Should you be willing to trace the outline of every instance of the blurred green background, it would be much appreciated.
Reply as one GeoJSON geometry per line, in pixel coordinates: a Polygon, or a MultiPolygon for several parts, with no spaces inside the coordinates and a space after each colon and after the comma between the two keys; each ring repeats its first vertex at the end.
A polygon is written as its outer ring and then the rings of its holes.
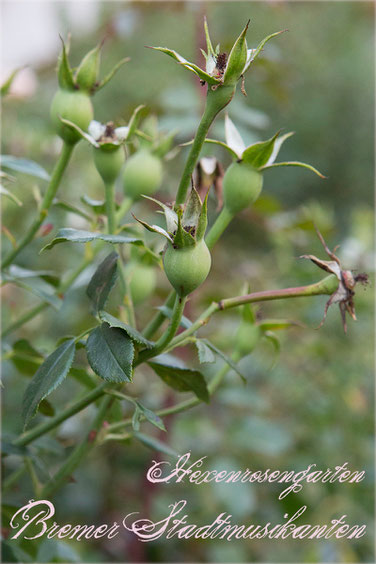
{"type": "MultiPolygon", "coordinates": [[[[281,351],[275,367],[271,367],[274,351],[266,341],[240,363],[248,381],[245,388],[233,372],[209,405],[165,419],[168,433],[157,436],[181,454],[191,449],[193,458],[208,455],[208,465],[215,468],[302,469],[314,462],[322,470],[348,462],[350,469],[366,470],[366,479],[359,484],[312,484],[278,502],[280,487],[271,484],[151,486],[145,479],[146,470],[158,454],[135,441],[108,444],[94,451],[54,500],[58,523],[120,522],[125,513],[137,511],[156,520],[166,517],[168,503],[187,498],[190,521],[207,524],[221,512],[230,512],[237,523],[276,523],[306,504],[304,523],[329,523],[332,518],[346,513],[349,524],[367,524],[367,535],[356,541],[343,540],[165,541],[142,543],[125,533],[108,542],[33,541],[20,547],[36,562],[374,562],[372,530],[374,505],[373,302],[373,209],[374,57],[373,2],[86,2],[89,26],[69,2],[4,2],[3,32],[18,38],[17,17],[25,24],[25,4],[35,5],[35,15],[53,10],[50,23],[38,33],[55,37],[73,30],[71,59],[74,63],[103,36],[110,36],[103,49],[102,74],[123,56],[132,57],[111,83],[94,97],[96,119],[126,124],[135,106],[144,102],[158,117],[161,130],[177,130],[176,143],[192,138],[204,101],[204,91],[192,75],[163,55],[144,48],[144,44],[166,46],[203,65],[201,53],[203,15],[207,14],[213,42],[227,51],[249,17],[248,45],[254,48],[263,37],[282,28],[290,30],[266,46],[263,54],[246,77],[247,98],[238,91],[227,111],[248,143],[268,138],[279,129],[296,132],[285,144],[279,158],[309,162],[329,177],[324,181],[304,169],[280,169],[265,172],[263,195],[254,207],[232,223],[213,254],[213,266],[209,279],[187,306],[186,315],[193,319],[213,300],[240,294],[247,282],[253,291],[306,284],[318,280],[322,274],[311,262],[296,259],[305,252],[326,258],[311,223],[315,220],[331,248],[338,244],[342,266],[371,274],[371,285],[357,290],[355,301],[358,322],[349,321],[348,335],[344,335],[337,305],[330,308],[325,325],[317,332],[326,301],[324,297],[266,304],[255,309],[265,317],[285,317],[306,324],[280,333],[281,351]]],[[[57,39],[19,83],[17,92],[5,99],[2,108],[2,153],[33,159],[50,171],[60,148],[49,121],[49,105],[56,87],[55,63],[59,45],[57,39]]],[[[43,352],[50,352],[60,337],[79,333],[93,324],[85,289],[95,266],[86,270],[66,296],[59,312],[50,308],[4,341],[5,350],[21,337],[43,352]]],[[[17,264],[26,268],[53,270],[58,276],[78,266],[84,250],[78,245],[65,244],[39,256],[38,251],[60,227],[86,228],[84,221],[55,206],[49,217],[53,232],[37,239],[18,257],[17,264]]],[[[79,438],[93,413],[91,408],[67,421],[57,434],[34,442],[40,480],[53,473],[79,438]]],[[[82,194],[102,199],[102,186],[91,159],[91,150],[83,141],[77,148],[59,191],[59,198],[79,205],[82,194]]],[[[45,190],[45,183],[20,174],[13,189],[24,207],[3,199],[3,223],[17,239],[23,234],[36,212],[35,193],[45,190]]],[[[29,379],[10,361],[3,368],[3,432],[10,437],[21,432],[20,402],[29,379]]],[[[173,403],[177,398],[148,369],[137,369],[132,390],[151,410],[173,403]]],[[[35,296],[9,283],[2,290],[4,328],[38,302],[35,296]]],[[[220,314],[202,332],[230,354],[239,317],[235,311],[220,314]]],[[[188,149],[184,149],[165,165],[162,199],[172,201],[188,149]]],[[[26,477],[5,495],[5,534],[10,513],[33,497],[31,481],[26,477]]],[[[162,272],[158,273],[158,289],[150,304],[137,308],[139,328],[151,317],[153,307],[160,305],[170,289],[162,272]]],[[[49,399],[57,412],[81,388],[70,377],[49,399]]],[[[220,148],[205,147],[204,154],[217,156],[226,168],[230,159],[220,148]]],[[[138,217],[152,217],[154,206],[139,202],[134,208],[138,217]]],[[[211,136],[224,139],[223,113],[212,128],[211,136]]],[[[176,352],[189,363],[199,363],[193,348],[176,352]]],[[[5,473],[18,467],[21,461],[15,454],[5,460],[5,473]]],[[[31,21],[21,41],[36,42],[31,21]]],[[[115,419],[127,414],[130,406],[119,404],[115,419]]],[[[220,368],[220,362],[202,368],[208,376],[220,368]]],[[[214,197],[210,202],[210,222],[216,216],[214,197]]],[[[143,423],[143,432],[155,435],[154,429],[143,423]]],[[[3,236],[4,251],[11,243],[3,236]]],[[[31,63],[26,54],[21,64],[31,63]]]]}

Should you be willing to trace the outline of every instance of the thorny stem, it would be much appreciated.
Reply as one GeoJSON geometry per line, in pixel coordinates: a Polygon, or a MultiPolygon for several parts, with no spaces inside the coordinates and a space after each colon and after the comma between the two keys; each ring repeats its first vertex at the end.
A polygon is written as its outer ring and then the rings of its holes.
{"type": "MultiPolygon", "coordinates": [[[[279,299],[314,296],[319,295],[329,295],[335,292],[338,287],[338,280],[335,275],[329,275],[317,283],[300,287],[266,291],[262,292],[257,292],[238,297],[225,299],[219,302],[215,302],[209,306],[197,320],[193,323],[191,327],[174,338],[171,338],[164,346],[170,345],[175,347],[181,343],[189,336],[207,323],[213,314],[223,310],[250,303],[279,299]]],[[[28,444],[57,426],[62,422],[80,411],[103,395],[108,387],[108,383],[102,383],[83,398],[49,420],[35,427],[31,430],[25,433],[13,442],[16,446],[23,446],[28,444]]],[[[151,357],[145,354],[144,358],[138,358],[137,365],[151,357]]],[[[156,354],[160,354],[161,350],[152,349],[152,355],[156,354]]]]}
{"type": "Polygon", "coordinates": [[[41,204],[39,214],[23,238],[15,249],[9,253],[2,263],[2,268],[9,266],[23,249],[25,247],[30,243],[41,226],[47,215],[57,191],[64,172],[68,164],[73,151],[74,145],[63,143],[62,151],[53,171],[49,184],[41,204]]]}

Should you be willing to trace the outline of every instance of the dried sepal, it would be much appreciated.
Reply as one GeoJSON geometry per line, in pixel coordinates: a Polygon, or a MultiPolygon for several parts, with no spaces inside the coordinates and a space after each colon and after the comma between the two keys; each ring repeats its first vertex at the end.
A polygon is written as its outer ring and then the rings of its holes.
{"type": "Polygon", "coordinates": [[[346,312],[348,312],[352,319],[356,320],[355,307],[354,305],[355,287],[358,282],[365,284],[368,282],[368,275],[364,273],[360,274],[354,276],[351,270],[343,270],[339,258],[328,247],[322,235],[316,227],[317,234],[326,252],[331,260],[327,261],[322,260],[313,255],[303,255],[299,258],[305,258],[310,260],[321,269],[335,275],[339,282],[337,290],[331,295],[325,306],[323,319],[318,327],[319,328],[324,324],[329,307],[333,304],[338,303],[341,315],[344,332],[347,332],[346,312]]]}

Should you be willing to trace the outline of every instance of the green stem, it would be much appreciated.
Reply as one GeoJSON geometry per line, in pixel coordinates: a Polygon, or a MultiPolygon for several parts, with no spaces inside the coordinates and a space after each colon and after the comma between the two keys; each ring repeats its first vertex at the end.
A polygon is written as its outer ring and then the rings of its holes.
{"type": "MultiPolygon", "coordinates": [[[[116,232],[117,226],[117,220],[123,216],[124,212],[116,214],[115,209],[115,183],[106,182],[105,185],[106,212],[108,221],[108,233],[112,234],[116,232]]],[[[118,245],[114,245],[115,249],[117,249],[119,256],[119,276],[122,288],[124,299],[124,303],[128,316],[128,322],[134,326],[135,326],[135,319],[134,310],[127,281],[122,258],[118,245]]],[[[123,209],[129,208],[132,203],[132,199],[128,198],[124,201],[126,204],[123,209]]]]}
{"type": "Polygon", "coordinates": [[[56,427],[61,423],[72,416],[79,412],[105,394],[105,388],[108,387],[108,383],[102,383],[82,398],[66,408],[58,414],[50,418],[44,422],[30,430],[24,433],[13,442],[16,446],[25,446],[56,427]]]}
{"type": "Polygon", "coordinates": [[[331,274],[320,281],[316,283],[304,286],[275,290],[264,291],[252,293],[242,296],[222,300],[217,304],[219,310],[223,310],[243,305],[247,303],[252,303],[262,301],[267,301],[281,299],[303,297],[307,297],[319,295],[332,295],[338,288],[339,281],[335,275],[331,274]]]}
{"type": "MultiPolygon", "coordinates": [[[[144,329],[143,334],[145,338],[150,339],[160,327],[166,318],[166,316],[160,310],[158,312],[144,329]]],[[[171,291],[165,303],[165,307],[172,308],[175,302],[176,298],[176,291],[171,291]]]]}
{"type": "Polygon", "coordinates": [[[107,225],[108,233],[111,234],[115,233],[116,229],[116,225],[115,202],[115,186],[113,182],[106,182],[105,185],[105,202],[107,219],[108,223],[107,225]]]}
{"type": "Polygon", "coordinates": [[[173,310],[172,315],[168,328],[158,340],[155,345],[152,349],[146,349],[141,351],[135,364],[135,367],[150,358],[156,356],[162,352],[173,339],[177,330],[178,330],[183,313],[187,298],[176,295],[175,302],[173,310]]]}
{"type": "Polygon", "coordinates": [[[216,116],[231,100],[235,91],[235,86],[219,86],[214,92],[209,85],[208,88],[205,109],[200,122],[183,171],[176,198],[176,206],[185,202],[192,175],[207,134],[210,127],[216,116]]]}
{"type": "Polygon", "coordinates": [[[227,209],[226,207],[223,207],[220,213],[213,224],[205,238],[205,241],[210,251],[212,249],[220,237],[234,217],[227,209]]]}
{"type": "Polygon", "coordinates": [[[44,302],[39,304],[21,316],[3,330],[1,334],[1,338],[5,338],[11,333],[35,317],[44,310],[49,307],[50,303],[44,302]]]}
{"type": "Polygon", "coordinates": [[[56,194],[64,172],[69,162],[74,146],[71,144],[63,143],[62,151],[53,171],[49,184],[41,204],[39,215],[35,220],[23,238],[15,249],[9,253],[2,263],[2,268],[9,266],[23,249],[25,247],[30,243],[39,229],[48,214],[49,209],[56,194]]]}
{"type": "Polygon", "coordinates": [[[102,426],[108,409],[113,401],[113,398],[108,396],[103,399],[92,424],[83,441],[76,446],[65,462],[56,473],[53,477],[42,489],[39,498],[44,499],[51,497],[66,481],[82,460],[88,453],[95,443],[95,436],[102,426]],[[94,440],[92,437],[94,432],[94,440]]]}
{"type": "Polygon", "coordinates": [[[178,345],[204,325],[207,324],[213,314],[224,310],[243,305],[247,303],[253,303],[281,299],[303,297],[307,297],[319,295],[330,295],[334,293],[338,287],[338,278],[334,275],[329,275],[320,281],[311,285],[275,290],[256,292],[241,296],[225,299],[218,302],[213,302],[199,317],[190,327],[171,340],[171,346],[175,347],[178,345]]]}

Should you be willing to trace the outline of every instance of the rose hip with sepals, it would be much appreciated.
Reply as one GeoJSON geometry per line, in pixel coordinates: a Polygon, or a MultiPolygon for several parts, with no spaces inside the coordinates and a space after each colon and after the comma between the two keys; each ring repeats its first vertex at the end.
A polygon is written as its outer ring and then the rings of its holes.
{"type": "Polygon", "coordinates": [[[167,231],[157,225],[150,225],[136,218],[140,223],[150,231],[163,235],[168,240],[163,259],[164,270],[168,279],[180,297],[185,297],[193,291],[204,282],[208,275],[211,267],[211,257],[210,252],[204,240],[207,223],[207,204],[208,192],[203,204],[196,190],[192,185],[192,190],[185,206],[180,206],[177,211],[158,201],[153,198],[148,198],[159,204],[164,210],[167,226],[167,231]]]}

